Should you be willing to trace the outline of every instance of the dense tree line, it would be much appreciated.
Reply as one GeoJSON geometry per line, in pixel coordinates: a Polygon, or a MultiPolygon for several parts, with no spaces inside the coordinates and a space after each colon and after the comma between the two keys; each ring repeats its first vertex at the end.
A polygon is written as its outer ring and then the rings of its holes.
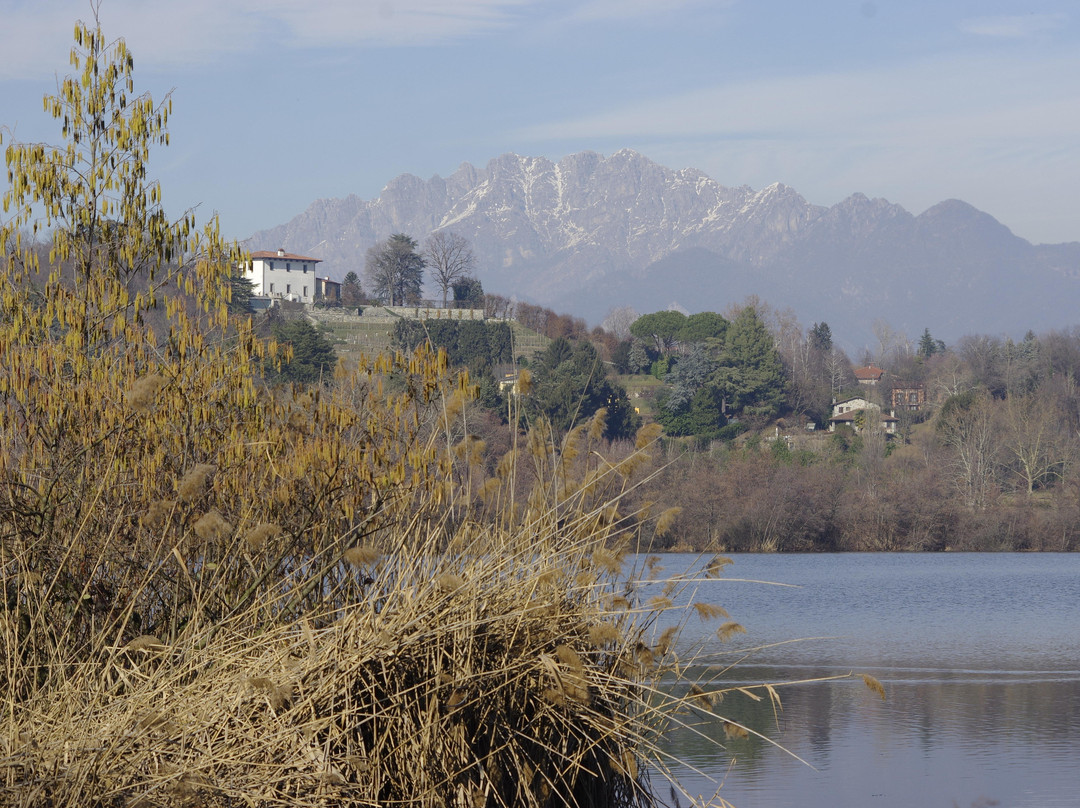
{"type": "MultiPolygon", "coordinates": [[[[517,410],[520,429],[543,418],[560,435],[605,410],[603,437],[616,443],[633,435],[642,421],[616,375],[648,374],[659,380],[650,402],[652,415],[667,437],[652,480],[628,498],[678,504],[683,510],[668,538],[672,545],[697,549],[803,551],[819,550],[1076,549],[1080,533],[1080,329],[1026,335],[1022,340],[971,334],[948,346],[927,330],[914,342],[877,323],[879,345],[860,358],[884,373],[874,388],[856,383],[853,363],[836,345],[829,324],[817,321],[804,330],[792,316],[753,299],[722,314],[665,312],[623,318],[620,335],[527,303],[503,309],[556,336],[545,350],[526,362],[530,379],[517,410]],[[897,409],[897,433],[886,435],[870,416],[828,432],[832,401],[858,395],[885,411],[893,408],[893,390],[921,389],[924,401],[917,409],[897,409]]],[[[394,344],[408,350],[426,342],[445,349],[452,365],[469,368],[490,414],[475,421],[495,445],[513,411],[491,370],[516,366],[508,323],[446,320],[399,322],[394,344]]],[[[299,346],[297,365],[274,378],[310,382],[318,378],[305,354],[306,335],[286,333],[280,324],[273,333],[279,343],[299,346]]]]}
{"type": "Polygon", "coordinates": [[[584,423],[602,409],[606,411],[604,434],[607,439],[630,438],[641,424],[631,405],[624,387],[608,378],[607,369],[596,347],[586,339],[572,343],[564,337],[558,337],[530,365],[532,385],[524,397],[525,410],[533,419],[544,417],[558,430],[565,432],[576,425],[584,423]]]}
{"type": "Polygon", "coordinates": [[[489,372],[493,366],[512,363],[512,335],[508,323],[474,320],[446,319],[415,320],[400,319],[395,326],[393,340],[396,347],[410,351],[427,342],[436,348],[445,348],[451,365],[468,368],[475,373],[489,372]]]}
{"type": "Polygon", "coordinates": [[[688,336],[688,317],[673,311],[631,319],[611,355],[623,373],[651,373],[663,382],[652,400],[654,416],[668,434],[667,455],[644,498],[681,504],[683,510],[671,540],[696,549],[746,550],[1019,549],[1077,549],[1080,528],[1080,329],[1027,335],[1020,341],[983,335],[966,336],[950,347],[926,330],[916,344],[879,321],[874,327],[880,344],[861,358],[883,372],[873,388],[855,383],[853,363],[835,346],[829,325],[817,322],[804,331],[791,315],[755,301],[731,311],[726,330],[694,339],[688,336]],[[894,408],[893,391],[918,391],[920,405],[896,409],[897,434],[887,434],[872,414],[827,432],[832,401],[858,395],[886,413],[894,408]],[[729,424],[741,423],[744,435],[729,424]]]}
{"type": "Polygon", "coordinates": [[[293,382],[303,384],[313,384],[331,379],[337,360],[332,343],[304,317],[286,317],[272,309],[259,331],[270,335],[282,349],[279,357],[265,361],[263,367],[264,378],[273,383],[293,382]]]}
{"type": "Polygon", "coordinates": [[[623,374],[650,373],[665,384],[657,396],[655,417],[670,436],[720,437],[731,415],[755,423],[777,415],[785,404],[787,380],[775,340],[753,304],[735,310],[730,320],[715,312],[703,312],[688,316],[676,311],[663,311],[638,317],[625,330],[627,337],[609,347],[613,366],[623,374]]]}
{"type": "MultiPolygon", "coordinates": [[[[483,306],[486,317],[516,321],[522,325],[550,339],[562,337],[569,339],[582,339],[591,337],[586,322],[581,318],[566,314],[560,314],[549,308],[521,301],[516,301],[502,295],[489,293],[483,295],[483,306]]],[[[605,335],[602,330],[596,329],[591,336],[603,339],[605,335]]]]}
{"type": "MultiPolygon", "coordinates": [[[[913,342],[880,321],[875,324],[876,350],[866,350],[859,359],[882,370],[881,380],[871,388],[856,382],[854,364],[836,344],[829,324],[817,321],[805,330],[792,315],[754,298],[721,314],[666,311],[642,316],[624,307],[590,332],[581,320],[533,305],[484,294],[489,315],[513,318],[553,339],[546,350],[526,361],[530,379],[517,411],[523,426],[544,418],[560,435],[605,410],[604,438],[615,442],[630,437],[642,422],[623,385],[611,374],[651,376],[659,381],[646,396],[652,416],[667,437],[665,458],[657,461],[656,477],[633,495],[683,506],[670,542],[698,549],[756,550],[1009,549],[1075,549],[1080,508],[1080,328],[1019,339],[971,334],[948,346],[927,329],[913,342]],[[896,434],[885,434],[870,414],[829,432],[832,402],[860,395],[885,413],[894,408],[892,392],[918,390],[923,399],[917,409],[899,408],[896,434]]],[[[512,409],[491,370],[516,366],[508,323],[457,320],[400,321],[394,345],[408,350],[426,342],[445,349],[452,365],[468,367],[494,420],[480,419],[490,430],[504,429],[512,409]]],[[[454,297],[474,295],[471,278],[457,280],[454,297]]],[[[295,370],[312,379],[306,359],[295,370]]],[[[304,344],[276,331],[278,342],[304,344]]]]}
{"type": "MultiPolygon", "coordinates": [[[[528,420],[544,417],[562,434],[603,408],[609,413],[605,437],[616,442],[631,435],[641,422],[623,387],[611,374],[648,374],[660,380],[650,401],[652,415],[667,437],[652,481],[633,492],[631,502],[660,501],[684,508],[669,538],[672,545],[705,550],[808,550],[1076,549],[1080,532],[1080,385],[1080,329],[1025,336],[1021,341],[975,334],[947,346],[926,330],[916,343],[878,323],[879,346],[860,358],[883,372],[873,388],[857,383],[854,364],[836,345],[829,324],[817,321],[804,330],[792,316],[753,299],[722,314],[664,312],[623,320],[620,337],[606,329],[573,328],[574,338],[559,336],[528,364],[532,383],[520,406],[528,420]],[[887,434],[871,414],[829,432],[833,401],[859,395],[884,412],[893,408],[893,391],[918,389],[924,397],[918,409],[898,409],[896,434],[887,434]]],[[[519,303],[515,308],[540,327],[574,320],[519,303]]],[[[471,363],[459,350],[454,361],[471,363]]]]}

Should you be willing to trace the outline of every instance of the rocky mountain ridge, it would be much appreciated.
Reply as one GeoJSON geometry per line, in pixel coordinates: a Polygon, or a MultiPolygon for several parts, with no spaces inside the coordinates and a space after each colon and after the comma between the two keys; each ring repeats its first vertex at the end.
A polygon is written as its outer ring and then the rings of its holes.
{"type": "Polygon", "coordinates": [[[481,169],[465,163],[447,178],[403,175],[391,180],[376,199],[320,199],[288,223],[255,234],[247,243],[253,249],[285,249],[324,258],[321,268],[338,279],[351,269],[362,276],[366,248],[395,232],[406,232],[421,241],[438,228],[457,232],[472,242],[485,289],[575,313],[596,324],[612,306],[629,304],[646,313],[675,303],[689,310],[721,310],[753,293],[777,307],[791,306],[804,324],[824,320],[851,346],[869,343],[876,318],[915,337],[927,326],[937,336],[951,340],[965,333],[1012,333],[1075,325],[1080,301],[1080,243],[1033,246],[988,215],[959,200],[944,201],[917,216],[888,201],[856,193],[832,207],[813,206],[792,188],[779,183],[760,189],[724,186],[697,169],[670,170],[629,149],[605,157],[592,151],[572,154],[557,161],[505,153],[481,169]]]}

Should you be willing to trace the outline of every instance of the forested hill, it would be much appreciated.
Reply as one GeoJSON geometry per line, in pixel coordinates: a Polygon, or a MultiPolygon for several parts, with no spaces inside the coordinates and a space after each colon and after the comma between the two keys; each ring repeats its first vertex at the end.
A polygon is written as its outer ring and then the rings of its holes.
{"type": "Polygon", "coordinates": [[[752,293],[779,307],[791,306],[804,322],[826,320],[857,349],[872,342],[873,321],[885,318],[893,328],[913,335],[928,326],[947,340],[994,325],[994,332],[1021,335],[1028,329],[1073,325],[1080,296],[1080,243],[1033,246],[988,215],[961,201],[949,199],[916,216],[889,201],[856,194],[830,208],[813,205],[791,188],[779,183],[757,191],[748,187],[726,187],[696,169],[669,170],[628,149],[607,157],[587,151],[557,161],[506,154],[480,169],[465,163],[448,178],[402,175],[390,181],[377,199],[321,199],[289,222],[254,234],[248,243],[253,249],[286,249],[320,257],[331,276],[341,278],[349,269],[362,273],[366,249],[393,233],[402,231],[421,241],[440,227],[468,238],[478,256],[478,275],[488,291],[530,300],[598,322],[611,307],[628,304],[645,312],[675,304],[691,311],[720,310],[752,293]]]}

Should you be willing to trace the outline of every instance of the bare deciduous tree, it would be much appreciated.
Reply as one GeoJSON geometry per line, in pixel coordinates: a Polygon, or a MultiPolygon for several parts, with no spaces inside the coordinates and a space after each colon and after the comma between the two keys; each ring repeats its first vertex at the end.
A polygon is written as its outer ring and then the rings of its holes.
{"type": "Polygon", "coordinates": [[[485,317],[489,318],[506,319],[511,319],[515,317],[515,310],[516,306],[515,302],[510,299],[498,294],[485,293],[483,303],[485,311],[485,317]]]}
{"type": "Polygon", "coordinates": [[[1044,390],[1021,396],[1009,396],[1004,403],[1006,422],[1004,430],[1004,444],[1013,461],[1009,467],[1019,479],[1029,497],[1033,495],[1036,486],[1048,484],[1063,478],[1070,453],[1068,433],[1060,408],[1044,390]]]}
{"type": "Polygon", "coordinates": [[[992,399],[986,394],[965,393],[947,402],[939,414],[938,435],[944,445],[952,450],[953,479],[963,504],[974,510],[984,509],[990,502],[997,489],[1001,445],[998,434],[1000,426],[992,399]]]}
{"type": "Polygon", "coordinates": [[[610,333],[619,340],[629,339],[631,335],[630,327],[641,315],[631,306],[625,305],[612,308],[608,313],[601,324],[601,328],[610,333]]]}
{"type": "Polygon", "coordinates": [[[884,367],[889,368],[894,366],[912,353],[912,346],[905,333],[894,329],[884,318],[876,318],[872,326],[874,334],[878,341],[878,349],[873,361],[884,367]]]}
{"type": "Polygon", "coordinates": [[[455,233],[440,230],[432,234],[426,241],[423,253],[426,265],[430,270],[430,276],[442,293],[443,306],[446,306],[449,290],[464,277],[472,275],[476,262],[470,243],[463,237],[455,233]]]}
{"type": "Polygon", "coordinates": [[[842,349],[834,346],[824,357],[824,370],[829,382],[831,397],[836,398],[842,390],[854,383],[850,360],[842,349]]]}

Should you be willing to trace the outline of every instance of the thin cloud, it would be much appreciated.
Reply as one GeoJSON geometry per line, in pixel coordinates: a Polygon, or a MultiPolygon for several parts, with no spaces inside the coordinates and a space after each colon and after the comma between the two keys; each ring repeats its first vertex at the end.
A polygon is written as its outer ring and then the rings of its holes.
{"type": "Polygon", "coordinates": [[[856,191],[886,197],[916,213],[945,198],[959,197],[995,215],[1011,211],[1004,220],[1027,238],[1052,241],[1045,210],[1075,209],[1071,196],[1080,179],[1080,55],[1043,59],[942,59],[876,71],[772,78],[701,89],[671,98],[645,100],[578,119],[539,125],[517,133],[523,143],[550,143],[567,150],[586,144],[597,150],[634,147],[667,166],[695,166],[725,184],[762,188],[778,180],[795,188],[815,204],[831,204],[856,191]],[[1017,211],[1016,198],[1038,199],[1045,204],[1017,211]]]}
{"type": "MultiPolygon", "coordinates": [[[[515,23],[515,13],[535,0],[417,0],[187,0],[183,3],[140,0],[112,0],[101,7],[100,18],[106,35],[124,36],[142,65],[203,65],[229,54],[257,53],[268,47],[305,48],[384,45],[399,46],[425,45],[491,33],[515,23]]],[[[92,16],[86,0],[57,0],[29,3],[2,2],[4,23],[0,28],[0,79],[36,78],[54,73],[57,65],[65,65],[74,21],[92,16]]]]}
{"type": "Polygon", "coordinates": [[[700,7],[713,9],[733,6],[736,0],[587,0],[565,17],[563,22],[574,23],[605,21],[622,21],[630,19],[672,15],[688,8],[700,7]]]}
{"type": "Polygon", "coordinates": [[[577,119],[537,125],[517,133],[524,139],[541,141],[586,138],[667,137],[745,139],[834,140],[839,143],[856,137],[888,140],[927,136],[938,142],[976,140],[992,133],[1015,137],[1080,134],[1080,56],[1042,61],[991,59],[941,60],[876,71],[779,77],[705,88],[671,97],[647,99],[577,119]]]}
{"type": "Polygon", "coordinates": [[[961,22],[960,27],[962,31],[976,35],[995,38],[1026,39],[1063,28],[1068,23],[1068,18],[1064,13],[1046,14],[1033,14],[1024,15],[1008,15],[971,18],[961,22]]]}
{"type": "Polygon", "coordinates": [[[285,26],[291,34],[292,44],[306,47],[373,44],[392,45],[421,45],[489,33],[513,24],[515,10],[528,5],[528,0],[456,0],[452,3],[441,0],[326,0],[313,3],[308,0],[278,0],[270,5],[248,0],[249,14],[264,13],[285,26]]]}

